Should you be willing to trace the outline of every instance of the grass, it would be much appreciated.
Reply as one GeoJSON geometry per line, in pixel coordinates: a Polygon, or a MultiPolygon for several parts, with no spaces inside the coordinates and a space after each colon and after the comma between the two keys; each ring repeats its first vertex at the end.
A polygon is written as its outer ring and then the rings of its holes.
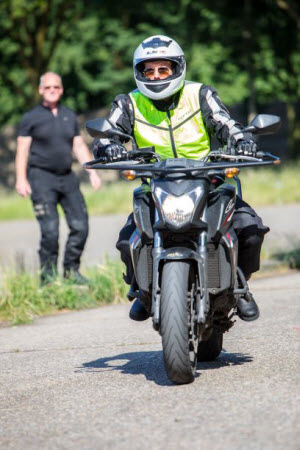
{"type": "Polygon", "coordinates": [[[287,248],[283,248],[283,245],[267,249],[263,246],[261,254],[261,259],[263,263],[267,266],[268,261],[276,265],[277,268],[290,269],[295,269],[300,270],[300,241],[298,240],[297,242],[293,242],[293,247],[288,246],[287,248]]]}
{"type": "Polygon", "coordinates": [[[298,161],[293,164],[292,163],[275,166],[271,168],[263,168],[242,170],[240,176],[242,184],[243,197],[245,201],[255,206],[276,205],[282,205],[300,202],[300,179],[299,175],[300,165],[300,161],[298,161]]]}
{"type": "Polygon", "coordinates": [[[17,273],[11,270],[3,274],[0,287],[0,320],[6,323],[13,325],[21,324],[30,322],[35,318],[43,315],[50,314],[63,310],[76,310],[95,307],[100,305],[112,303],[118,303],[124,300],[127,291],[127,287],[124,282],[122,277],[123,267],[122,263],[107,259],[105,263],[101,266],[88,269],[85,273],[89,279],[89,284],[86,286],[80,286],[76,285],[69,280],[58,277],[51,283],[41,287],[39,283],[39,279],[37,275],[33,275],[25,272],[17,273]]]}
{"type": "MultiPolygon", "coordinates": [[[[282,204],[295,203],[300,202],[300,160],[293,163],[288,163],[281,166],[253,169],[242,170],[240,177],[242,182],[243,194],[243,198],[249,203],[254,206],[260,206],[282,204]]],[[[82,190],[84,194],[90,215],[97,215],[129,213],[132,208],[132,191],[139,183],[139,181],[131,182],[120,181],[112,183],[107,183],[98,191],[95,193],[89,185],[83,185],[82,190]]],[[[8,191],[2,192],[0,203],[0,220],[34,219],[30,200],[21,198],[14,192],[8,191]]]]}
{"type": "MultiPolygon", "coordinates": [[[[136,182],[131,183],[123,181],[105,183],[102,188],[96,192],[88,185],[84,184],[81,189],[84,195],[90,215],[100,216],[100,215],[129,213],[132,209],[132,195],[133,189],[140,183],[136,182]]],[[[30,198],[22,198],[13,191],[2,191],[0,194],[0,221],[9,220],[34,219],[34,216],[30,198]]]]}
{"type": "MultiPolygon", "coordinates": [[[[113,303],[120,303],[124,301],[128,288],[122,277],[123,263],[106,258],[106,263],[100,266],[90,268],[84,273],[89,279],[89,284],[85,286],[78,286],[67,280],[57,277],[51,284],[40,287],[38,275],[33,275],[26,272],[17,273],[11,270],[3,274],[0,289],[0,322],[10,325],[16,325],[28,323],[40,316],[56,313],[63,310],[80,310],[113,303]]],[[[274,264],[268,265],[258,273],[258,277],[267,272],[267,274],[281,272],[291,269],[300,269],[300,244],[299,247],[287,251],[279,250],[262,253],[262,261],[267,260],[274,264]]]]}

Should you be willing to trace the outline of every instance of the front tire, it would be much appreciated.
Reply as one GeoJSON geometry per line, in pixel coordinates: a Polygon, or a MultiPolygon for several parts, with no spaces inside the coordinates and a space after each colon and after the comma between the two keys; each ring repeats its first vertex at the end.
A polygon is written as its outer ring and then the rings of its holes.
{"type": "Polygon", "coordinates": [[[179,261],[171,261],[165,263],[162,273],[161,292],[161,331],[164,361],[167,374],[169,379],[176,384],[185,384],[193,382],[196,368],[197,358],[196,356],[197,350],[193,344],[193,337],[194,327],[192,326],[194,318],[192,313],[193,307],[193,300],[189,294],[189,283],[191,264],[187,262],[179,261]]]}

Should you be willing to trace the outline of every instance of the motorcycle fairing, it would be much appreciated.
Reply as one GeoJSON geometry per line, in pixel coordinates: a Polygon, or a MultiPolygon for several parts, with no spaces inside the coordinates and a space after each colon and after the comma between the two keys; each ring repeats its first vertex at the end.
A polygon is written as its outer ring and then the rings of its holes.
{"type": "Polygon", "coordinates": [[[208,232],[208,240],[212,241],[217,243],[227,232],[232,225],[232,219],[235,207],[236,199],[236,192],[234,186],[227,184],[223,184],[210,193],[208,202],[208,206],[206,214],[206,220],[209,225],[208,232]]]}
{"type": "Polygon", "coordinates": [[[140,186],[134,190],[133,197],[133,210],[134,220],[140,236],[143,243],[153,241],[153,233],[154,211],[154,203],[151,192],[151,189],[149,185],[144,183],[140,186]]]}

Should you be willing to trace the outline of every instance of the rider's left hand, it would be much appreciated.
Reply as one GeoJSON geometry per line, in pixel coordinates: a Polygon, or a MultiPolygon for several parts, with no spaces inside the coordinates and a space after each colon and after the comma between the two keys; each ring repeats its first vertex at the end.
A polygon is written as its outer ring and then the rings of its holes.
{"type": "Polygon", "coordinates": [[[257,147],[256,143],[252,140],[241,140],[237,142],[237,144],[236,149],[238,154],[241,155],[250,156],[254,156],[255,158],[257,151],[257,147]]]}

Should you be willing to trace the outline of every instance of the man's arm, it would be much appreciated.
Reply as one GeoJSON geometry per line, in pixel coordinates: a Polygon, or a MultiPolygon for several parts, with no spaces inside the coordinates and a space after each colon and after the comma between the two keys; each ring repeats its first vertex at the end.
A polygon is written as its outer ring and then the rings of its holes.
{"type": "MultiPolygon", "coordinates": [[[[93,157],[90,152],[82,137],[83,136],[75,136],[73,140],[73,151],[77,159],[81,165],[84,163],[93,159],[93,157]]],[[[89,169],[91,170],[85,169],[88,172],[91,184],[94,189],[95,190],[99,189],[101,185],[101,179],[95,170],[89,169]]]]}
{"type": "MultiPolygon", "coordinates": [[[[133,106],[129,95],[121,94],[116,97],[112,103],[112,107],[108,116],[107,117],[110,122],[117,128],[124,133],[129,135],[133,135],[133,127],[134,117],[133,106]]],[[[95,158],[105,155],[105,150],[109,144],[122,144],[129,140],[122,139],[121,137],[115,136],[114,138],[106,139],[95,139],[92,147],[93,153],[95,158]]]]}
{"type": "Polygon", "coordinates": [[[29,136],[19,136],[17,140],[17,150],[15,162],[16,176],[16,189],[19,195],[25,197],[31,194],[31,188],[27,178],[27,166],[32,138],[29,136]]]}
{"type": "Polygon", "coordinates": [[[233,143],[236,144],[240,140],[250,138],[241,132],[233,136],[233,134],[238,132],[243,126],[231,118],[227,109],[221,101],[216,91],[212,86],[202,85],[200,92],[200,105],[203,119],[210,135],[215,136],[223,145],[226,144],[228,136],[232,136],[233,143]]]}

